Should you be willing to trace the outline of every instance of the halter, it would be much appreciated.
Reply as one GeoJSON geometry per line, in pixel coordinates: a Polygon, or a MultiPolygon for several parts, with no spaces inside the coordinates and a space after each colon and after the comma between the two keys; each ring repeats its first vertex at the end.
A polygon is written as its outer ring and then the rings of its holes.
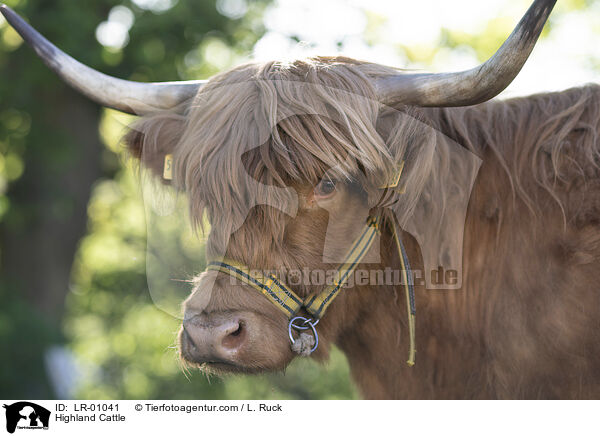
{"type": "MultiPolygon", "coordinates": [[[[299,296],[283,283],[273,274],[264,275],[260,272],[254,271],[236,261],[228,259],[210,261],[206,270],[217,271],[231,276],[239,281],[252,287],[261,293],[288,316],[290,320],[288,326],[288,334],[292,345],[292,349],[299,354],[308,355],[317,349],[319,340],[316,326],[329,306],[338,294],[350,276],[366,255],[375,239],[375,235],[380,233],[381,218],[369,216],[360,235],[353,243],[343,262],[337,269],[336,280],[317,295],[310,295],[304,299],[299,296]],[[297,315],[302,307],[312,318],[297,315]],[[292,335],[293,330],[301,331],[300,336],[297,340],[292,335]],[[304,332],[309,329],[313,335],[304,332]]],[[[414,365],[415,345],[415,303],[413,278],[407,254],[400,238],[397,223],[393,220],[392,230],[401,262],[403,282],[406,296],[410,342],[408,366],[414,365]]]]}
{"type": "MultiPolygon", "coordinates": [[[[231,276],[239,281],[252,287],[261,293],[289,317],[288,332],[293,352],[303,355],[309,355],[317,349],[319,341],[316,326],[329,306],[366,255],[375,239],[375,235],[380,234],[381,216],[369,216],[360,235],[353,243],[343,262],[337,269],[336,280],[319,293],[302,299],[273,274],[264,275],[259,272],[250,270],[247,266],[230,259],[214,260],[208,263],[207,270],[217,271],[231,276]],[[296,315],[303,307],[311,318],[296,315]],[[293,335],[293,329],[300,332],[299,338],[295,339],[293,335]],[[312,336],[305,331],[311,330],[312,336]]],[[[409,356],[406,364],[413,366],[415,362],[415,317],[416,313],[413,276],[407,254],[400,238],[400,230],[396,220],[392,219],[392,232],[401,262],[403,283],[406,297],[409,332],[409,356]]],[[[405,161],[401,161],[392,180],[379,189],[394,189],[398,187],[405,161]]],[[[171,158],[169,155],[165,160],[165,178],[170,176],[171,158]]],[[[405,193],[403,188],[400,192],[405,193]]]]}

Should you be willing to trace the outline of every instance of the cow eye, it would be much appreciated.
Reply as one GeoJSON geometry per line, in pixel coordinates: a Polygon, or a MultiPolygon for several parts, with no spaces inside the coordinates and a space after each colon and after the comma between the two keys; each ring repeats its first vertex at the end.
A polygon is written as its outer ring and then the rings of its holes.
{"type": "Polygon", "coordinates": [[[320,198],[324,198],[332,196],[336,190],[336,183],[332,180],[327,178],[321,180],[314,189],[314,195],[320,198]]]}

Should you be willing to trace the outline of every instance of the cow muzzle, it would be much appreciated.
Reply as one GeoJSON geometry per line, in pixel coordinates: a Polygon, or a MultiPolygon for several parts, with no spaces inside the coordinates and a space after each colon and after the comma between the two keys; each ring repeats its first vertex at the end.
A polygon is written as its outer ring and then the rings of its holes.
{"type": "Polygon", "coordinates": [[[181,353],[185,360],[195,363],[216,363],[235,364],[239,354],[248,340],[248,327],[244,319],[234,313],[226,312],[227,313],[197,314],[184,319],[182,330],[180,336],[181,353]]]}

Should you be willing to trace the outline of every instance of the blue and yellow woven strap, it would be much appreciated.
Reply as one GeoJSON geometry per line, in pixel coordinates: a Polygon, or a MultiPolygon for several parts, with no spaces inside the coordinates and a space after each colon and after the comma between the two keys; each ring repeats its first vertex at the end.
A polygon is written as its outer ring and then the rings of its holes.
{"type": "Polygon", "coordinates": [[[374,240],[374,236],[379,231],[380,219],[369,217],[362,233],[354,242],[343,263],[338,267],[335,283],[316,295],[307,297],[304,301],[288,287],[277,279],[273,274],[265,275],[257,271],[249,270],[247,266],[230,259],[214,260],[208,263],[207,270],[217,271],[228,275],[243,283],[248,285],[259,291],[291,318],[303,307],[315,318],[319,319],[342,288],[356,267],[365,256],[374,240]]]}
{"type": "Polygon", "coordinates": [[[354,242],[344,261],[337,269],[335,282],[326,288],[320,293],[308,298],[304,305],[307,311],[317,319],[321,318],[328,307],[347,281],[349,277],[360,263],[367,253],[373,242],[377,233],[379,232],[380,220],[374,217],[368,217],[366,225],[362,233],[354,242]]]}
{"type": "Polygon", "coordinates": [[[210,261],[206,269],[227,274],[259,291],[291,318],[299,311],[303,304],[302,299],[296,295],[293,291],[283,284],[272,274],[265,276],[259,272],[253,270],[249,270],[246,266],[229,259],[224,259],[221,261],[210,261]]]}

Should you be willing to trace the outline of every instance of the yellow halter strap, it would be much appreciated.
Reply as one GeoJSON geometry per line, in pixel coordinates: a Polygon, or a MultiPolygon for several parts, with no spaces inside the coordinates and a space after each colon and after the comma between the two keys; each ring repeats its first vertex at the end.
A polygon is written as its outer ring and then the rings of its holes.
{"type": "MultiPolygon", "coordinates": [[[[315,326],[338,294],[356,268],[364,258],[375,239],[375,235],[380,233],[380,218],[370,216],[367,221],[360,235],[353,243],[342,264],[338,267],[335,282],[319,293],[303,299],[296,294],[273,274],[265,275],[233,260],[227,259],[210,261],[206,269],[216,271],[229,275],[237,280],[254,288],[266,297],[290,318],[289,332],[292,343],[295,343],[291,333],[292,327],[297,330],[303,330],[312,329],[314,336],[314,345],[308,354],[316,349],[318,342],[315,326]],[[301,308],[305,309],[314,319],[296,317],[301,308]],[[301,319],[304,324],[295,324],[296,319],[301,319]]],[[[415,347],[415,303],[413,277],[405,250],[400,238],[397,223],[393,221],[392,230],[398,251],[402,267],[402,277],[406,295],[410,343],[408,365],[414,365],[415,347]]]]}
{"type": "Polygon", "coordinates": [[[264,295],[290,318],[294,317],[302,307],[316,319],[320,319],[328,307],[347,281],[349,277],[365,256],[375,239],[375,234],[379,233],[379,220],[369,216],[361,235],[355,240],[344,261],[338,268],[335,282],[326,288],[319,294],[302,299],[287,286],[278,280],[276,276],[272,274],[265,275],[260,272],[253,270],[238,262],[228,259],[210,261],[206,269],[225,273],[254,288],[264,295]]]}

